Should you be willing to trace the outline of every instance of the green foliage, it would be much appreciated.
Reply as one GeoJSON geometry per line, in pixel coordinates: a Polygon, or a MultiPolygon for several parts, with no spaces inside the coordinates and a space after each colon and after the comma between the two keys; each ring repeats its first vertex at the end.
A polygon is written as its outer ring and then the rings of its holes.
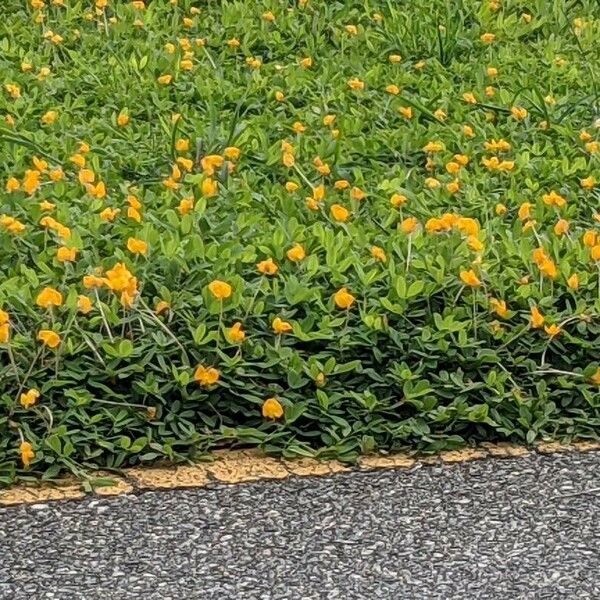
{"type": "Polygon", "coordinates": [[[4,0],[0,28],[0,115],[0,163],[4,175],[0,203],[0,307],[8,315],[0,323],[0,484],[32,476],[198,457],[212,447],[255,444],[269,453],[354,459],[360,452],[407,447],[431,452],[489,439],[531,442],[543,437],[598,437],[600,429],[600,318],[598,234],[583,243],[584,230],[597,231],[598,130],[598,3],[534,0],[524,15],[519,2],[368,1],[150,2],[143,11],[132,2],[66,0],[61,3],[4,0]],[[231,285],[233,295],[220,301],[207,287],[216,279],[231,285]],[[117,289],[110,275],[117,263],[126,266],[127,290],[117,289]],[[61,342],[53,350],[36,339],[41,329],[57,332],[61,342]],[[61,293],[60,306],[46,307],[39,295],[46,287],[61,293]],[[197,366],[219,370],[217,383],[198,382],[197,366]],[[267,398],[277,398],[285,414],[264,414],[267,398]],[[346,310],[335,300],[342,287],[356,299],[346,310]],[[511,144],[507,151],[489,149],[484,143],[501,138],[511,144]],[[272,328],[276,317],[290,323],[292,330],[278,335],[272,328]],[[256,265],[271,258],[279,269],[270,276],[256,265]],[[22,465],[22,441],[30,443],[35,456],[22,465]],[[307,256],[292,261],[286,253],[299,244],[307,256]],[[230,328],[239,322],[246,339],[235,342],[230,328]],[[481,283],[470,287],[460,275],[472,271],[481,283]],[[29,407],[21,397],[31,389],[40,391],[29,407]],[[531,323],[534,306],[545,320],[538,328],[531,323]],[[567,201],[564,206],[545,198],[552,190],[567,201]],[[86,275],[102,278],[98,288],[83,283],[86,275]],[[62,259],[58,249],[76,250],[74,260],[62,259]],[[507,163],[499,171],[487,162],[494,156],[507,163]],[[336,218],[335,204],[348,210],[348,219],[336,218]],[[568,232],[556,231],[559,218],[568,223],[568,232]],[[91,301],[91,310],[82,310],[82,295],[91,301]],[[491,44],[481,40],[486,32],[497,36],[491,44]],[[416,229],[409,231],[406,219],[415,217],[416,229]],[[148,247],[132,251],[131,241],[148,247]]]}

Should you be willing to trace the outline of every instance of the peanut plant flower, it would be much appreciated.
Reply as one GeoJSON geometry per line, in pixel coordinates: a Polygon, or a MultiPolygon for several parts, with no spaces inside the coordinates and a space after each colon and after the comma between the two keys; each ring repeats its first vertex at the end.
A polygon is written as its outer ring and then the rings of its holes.
{"type": "Polygon", "coordinates": [[[243,329],[241,322],[236,322],[228,329],[227,333],[227,337],[231,343],[235,343],[239,344],[243,342],[246,338],[246,334],[243,329]]]}
{"type": "Polygon", "coordinates": [[[412,234],[416,231],[418,224],[418,220],[414,217],[408,217],[402,221],[399,225],[400,230],[404,233],[408,235],[412,234]]]}
{"type": "Polygon", "coordinates": [[[337,291],[334,295],[334,299],[335,305],[339,308],[344,309],[348,309],[352,307],[356,299],[351,293],[350,294],[345,286],[337,291]]]}
{"type": "Polygon", "coordinates": [[[202,386],[207,387],[215,384],[219,381],[220,377],[220,373],[216,368],[212,367],[206,367],[202,365],[198,365],[194,373],[194,380],[202,386]]]}
{"type": "Polygon", "coordinates": [[[139,254],[146,255],[148,250],[148,245],[145,241],[130,237],[127,241],[127,248],[131,253],[135,254],[139,254]]]}
{"type": "Polygon", "coordinates": [[[46,287],[39,293],[36,299],[36,303],[39,307],[44,308],[48,308],[54,306],[61,306],[63,303],[63,297],[61,293],[57,290],[50,287],[46,287]]]}
{"type": "Polygon", "coordinates": [[[156,303],[154,311],[156,315],[160,315],[170,310],[170,303],[164,300],[161,300],[156,303]]]}
{"type": "Polygon", "coordinates": [[[490,298],[490,306],[493,312],[502,318],[507,318],[509,312],[507,305],[505,301],[494,298],[490,298]]]}
{"type": "Polygon", "coordinates": [[[385,252],[381,247],[377,246],[372,246],[371,251],[371,255],[374,259],[379,261],[385,263],[387,259],[385,252]]]}
{"type": "Polygon", "coordinates": [[[83,295],[78,295],[78,301],[77,305],[78,307],[78,311],[85,315],[91,311],[93,307],[93,303],[91,299],[87,296],[83,295]]]}
{"type": "Polygon", "coordinates": [[[275,420],[279,419],[283,416],[284,412],[283,407],[277,398],[272,397],[265,400],[262,406],[262,414],[265,419],[275,420]]]}
{"type": "Polygon", "coordinates": [[[272,258],[267,259],[262,261],[257,264],[257,268],[260,273],[271,276],[276,274],[278,272],[279,268],[272,258]]]}
{"type": "Polygon", "coordinates": [[[219,280],[214,280],[207,286],[210,292],[214,298],[221,300],[229,298],[232,294],[232,287],[227,283],[223,281],[219,280]]]}
{"type": "Polygon", "coordinates": [[[540,328],[544,325],[545,321],[544,317],[537,306],[532,306],[530,310],[530,315],[531,313],[530,320],[531,326],[534,328],[540,328]]]}
{"type": "Polygon", "coordinates": [[[24,467],[28,468],[35,457],[35,453],[32,444],[26,441],[22,441],[20,445],[19,450],[21,458],[21,461],[24,467]]]}
{"type": "Polygon", "coordinates": [[[10,323],[6,322],[4,323],[0,323],[0,344],[7,344],[10,340],[10,323]]]}
{"type": "Polygon", "coordinates": [[[561,327],[556,325],[557,324],[551,324],[553,325],[548,325],[544,326],[544,329],[546,333],[551,337],[549,338],[553,338],[557,336],[562,332],[562,328],[561,327]]]}
{"type": "Polygon", "coordinates": [[[350,211],[344,207],[338,204],[333,204],[330,209],[330,213],[333,219],[338,222],[346,222],[350,217],[350,211]]]}
{"type": "Polygon", "coordinates": [[[279,335],[290,332],[294,329],[290,323],[283,320],[279,317],[276,317],[272,323],[272,328],[275,334],[279,335]]]}
{"type": "Polygon", "coordinates": [[[40,396],[40,392],[37,389],[33,388],[28,391],[24,393],[21,393],[19,400],[21,405],[22,406],[27,409],[36,404],[40,396]]]}
{"type": "Polygon", "coordinates": [[[301,262],[306,256],[306,252],[303,246],[297,243],[291,248],[286,252],[286,255],[289,260],[293,262],[301,262]]]}
{"type": "Polygon", "coordinates": [[[71,262],[75,261],[78,253],[78,250],[75,248],[70,248],[65,246],[61,246],[63,247],[58,248],[56,256],[59,262],[71,262]]]}
{"type": "Polygon", "coordinates": [[[481,285],[481,280],[477,276],[473,270],[462,270],[460,273],[460,278],[462,282],[466,285],[470,287],[477,287],[481,285]]]}
{"type": "Polygon", "coordinates": [[[37,339],[43,343],[46,347],[53,349],[57,348],[61,342],[61,338],[57,333],[52,330],[44,330],[46,329],[38,331],[37,339]]]}

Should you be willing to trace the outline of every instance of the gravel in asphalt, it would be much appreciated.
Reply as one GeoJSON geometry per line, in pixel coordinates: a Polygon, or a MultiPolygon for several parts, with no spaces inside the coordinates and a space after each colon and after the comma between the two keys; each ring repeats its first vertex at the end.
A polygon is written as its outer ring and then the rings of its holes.
{"type": "Polygon", "coordinates": [[[242,600],[499,599],[595,600],[600,598],[600,452],[584,454],[570,453],[512,459],[495,459],[444,466],[420,466],[407,470],[344,473],[320,478],[294,478],[229,486],[216,484],[207,488],[153,492],[117,497],[7,508],[0,511],[0,599],[5,600],[242,600]]]}

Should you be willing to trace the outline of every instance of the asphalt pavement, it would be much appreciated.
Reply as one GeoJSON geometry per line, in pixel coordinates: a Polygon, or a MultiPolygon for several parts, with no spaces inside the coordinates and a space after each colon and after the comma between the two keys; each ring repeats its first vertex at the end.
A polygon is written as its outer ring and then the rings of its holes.
{"type": "Polygon", "coordinates": [[[518,459],[491,459],[452,465],[420,465],[408,470],[339,473],[322,477],[296,478],[231,485],[214,483],[199,489],[173,490],[0,509],[0,598],[8,600],[368,600],[453,599],[514,600],[521,599],[576,600],[600,599],[600,452],[572,453],[545,456],[534,454],[518,459]]]}

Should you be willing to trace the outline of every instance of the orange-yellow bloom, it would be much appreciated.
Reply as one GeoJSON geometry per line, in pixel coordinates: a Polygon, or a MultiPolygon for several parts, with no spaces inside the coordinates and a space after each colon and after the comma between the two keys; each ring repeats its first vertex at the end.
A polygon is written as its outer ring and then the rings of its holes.
{"type": "Polygon", "coordinates": [[[337,307],[343,309],[349,309],[354,303],[356,299],[347,289],[345,286],[337,291],[334,295],[334,301],[337,307]]]}
{"type": "Polygon", "coordinates": [[[283,407],[277,398],[270,398],[265,400],[262,406],[262,413],[263,417],[267,419],[276,420],[282,417],[284,413],[283,407]]]}
{"type": "Polygon", "coordinates": [[[61,293],[57,290],[50,287],[46,287],[39,293],[36,299],[36,303],[39,307],[44,308],[48,308],[54,306],[61,306],[63,302],[63,297],[61,293]]]}
{"type": "Polygon", "coordinates": [[[216,368],[212,367],[206,367],[202,365],[198,365],[195,371],[194,376],[195,381],[201,385],[207,387],[215,384],[219,381],[220,377],[220,373],[216,368]]]}
{"type": "Polygon", "coordinates": [[[221,300],[226,299],[230,297],[233,291],[231,285],[223,281],[219,280],[213,280],[208,286],[210,293],[217,299],[221,300]]]}

